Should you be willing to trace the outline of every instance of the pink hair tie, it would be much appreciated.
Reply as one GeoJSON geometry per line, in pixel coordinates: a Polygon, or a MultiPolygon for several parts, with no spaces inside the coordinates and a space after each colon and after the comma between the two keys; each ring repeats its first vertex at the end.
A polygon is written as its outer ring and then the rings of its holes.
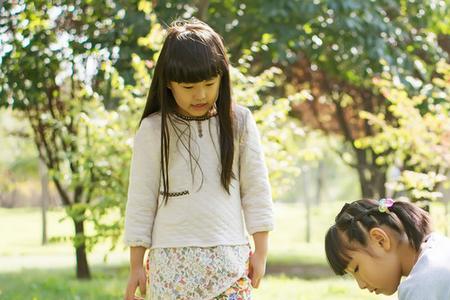
{"type": "Polygon", "coordinates": [[[383,213],[385,212],[389,212],[389,210],[388,208],[392,207],[395,201],[393,199],[389,198],[383,198],[378,201],[378,210],[383,213]]]}

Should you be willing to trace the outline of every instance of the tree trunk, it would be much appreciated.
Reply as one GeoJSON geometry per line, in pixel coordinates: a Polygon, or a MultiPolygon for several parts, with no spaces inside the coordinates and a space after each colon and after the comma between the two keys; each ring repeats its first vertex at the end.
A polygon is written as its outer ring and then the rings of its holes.
{"type": "MultiPolygon", "coordinates": [[[[344,109],[339,101],[334,101],[336,110],[335,114],[340,128],[346,141],[351,144],[355,152],[357,162],[356,167],[358,174],[360,183],[361,193],[363,198],[375,198],[384,197],[386,192],[385,188],[386,176],[386,171],[381,167],[376,165],[376,155],[371,148],[365,149],[359,149],[354,146],[355,138],[351,128],[351,125],[345,113],[344,109]]],[[[366,127],[366,136],[370,136],[371,132],[369,127],[366,127]]]]}
{"type": "Polygon", "coordinates": [[[42,245],[43,245],[47,244],[48,240],[47,239],[47,220],[46,216],[49,200],[49,191],[48,187],[49,183],[47,168],[44,162],[39,157],[39,171],[41,179],[41,200],[42,222],[42,245]]]}
{"type": "Polygon", "coordinates": [[[360,150],[358,149],[354,151],[356,151],[357,165],[357,169],[361,191],[362,198],[373,198],[372,192],[369,186],[371,181],[367,180],[366,169],[367,162],[366,159],[365,150],[360,150]]]}
{"type": "Polygon", "coordinates": [[[387,175],[386,170],[383,169],[376,166],[374,166],[374,168],[373,172],[375,175],[375,191],[380,199],[386,197],[386,192],[387,194],[386,187],[387,175]]]}
{"type": "MultiPolygon", "coordinates": [[[[302,182],[304,199],[305,207],[306,218],[305,235],[305,241],[310,244],[311,238],[311,210],[310,199],[307,180],[306,173],[306,169],[302,167],[302,182]]],[[[311,178],[313,178],[312,175],[311,178]]]]}
{"type": "Polygon", "coordinates": [[[363,198],[371,198],[376,199],[380,198],[385,197],[386,193],[386,171],[382,168],[376,165],[374,159],[370,162],[368,156],[370,149],[355,149],[357,161],[357,170],[359,178],[361,193],[363,198]]]}
{"type": "Polygon", "coordinates": [[[208,14],[209,0],[198,0],[196,4],[198,11],[198,18],[203,21],[206,22],[208,17],[208,14]]]}
{"type": "MultiPolygon", "coordinates": [[[[444,213],[445,219],[448,219],[449,215],[449,203],[450,202],[446,201],[444,203],[445,211],[445,215],[444,213]]],[[[445,228],[444,232],[447,237],[449,234],[449,226],[448,224],[450,223],[447,223],[447,227],[446,225],[445,228]]]]}
{"type": "MultiPolygon", "coordinates": [[[[75,250],[76,248],[76,258],[77,266],[76,270],[77,270],[76,274],[78,279],[89,279],[92,277],[91,276],[87,259],[85,243],[84,241],[81,243],[76,245],[75,250]]],[[[81,236],[85,237],[84,236],[84,221],[80,221],[74,220],[75,229],[76,237],[81,236]]]]}
{"type": "Polygon", "coordinates": [[[323,173],[324,169],[324,162],[322,159],[318,162],[317,177],[317,183],[315,204],[317,206],[318,204],[319,206],[322,201],[323,195],[323,189],[324,183],[323,185],[324,179],[323,173]]]}

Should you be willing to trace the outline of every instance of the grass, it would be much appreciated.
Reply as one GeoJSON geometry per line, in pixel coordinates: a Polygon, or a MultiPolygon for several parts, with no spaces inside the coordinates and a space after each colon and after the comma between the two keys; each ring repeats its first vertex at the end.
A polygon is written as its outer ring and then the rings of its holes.
{"type": "MultiPolygon", "coordinates": [[[[106,300],[121,299],[127,275],[127,267],[95,267],[92,281],[76,281],[72,272],[68,270],[59,270],[55,269],[26,271],[18,273],[6,273],[0,274],[0,299],[15,300],[50,300],[54,299],[63,300],[106,300]]],[[[279,276],[267,276],[259,289],[254,290],[253,295],[255,300],[272,300],[276,299],[291,300],[329,300],[360,299],[371,300],[396,299],[392,297],[376,297],[356,288],[354,282],[347,279],[334,279],[307,280],[296,278],[290,278],[283,275],[279,276]]]]}
{"type": "MultiPolygon", "coordinates": [[[[127,263],[128,257],[127,251],[121,246],[110,254],[107,262],[102,261],[109,245],[100,244],[89,256],[93,277],[91,281],[79,281],[75,279],[74,270],[75,261],[72,246],[67,243],[55,243],[42,246],[40,242],[41,236],[41,217],[39,209],[0,209],[0,284],[0,300],[28,299],[32,300],[73,299],[121,299],[126,282],[128,269],[127,263]]],[[[279,299],[300,300],[379,299],[397,299],[394,297],[377,297],[359,289],[354,281],[348,278],[339,278],[331,275],[324,256],[323,243],[324,233],[333,219],[335,212],[339,210],[342,203],[327,203],[312,208],[311,217],[311,243],[305,243],[305,210],[300,204],[276,204],[276,229],[271,235],[270,251],[267,271],[274,271],[266,276],[259,289],[254,291],[254,299],[258,300],[279,299]]],[[[48,213],[48,233],[50,237],[73,232],[70,220],[58,221],[64,217],[64,210],[58,209],[48,213]]],[[[441,206],[433,204],[432,211],[442,228],[448,226],[441,206]]]]}
{"type": "Polygon", "coordinates": [[[288,300],[315,300],[319,299],[324,300],[373,300],[398,299],[394,296],[389,297],[372,295],[365,291],[358,289],[355,282],[349,279],[335,278],[308,280],[297,278],[290,278],[282,275],[280,276],[267,276],[261,288],[254,291],[254,299],[259,300],[279,299],[288,300]]]}
{"type": "MultiPolygon", "coordinates": [[[[87,299],[120,299],[127,276],[127,267],[103,267],[95,266],[92,281],[79,281],[74,278],[73,272],[67,269],[28,270],[26,271],[0,274],[0,299],[16,300],[29,299],[37,300],[56,299],[87,299]]],[[[296,299],[315,300],[320,298],[324,300],[355,299],[395,299],[387,297],[376,297],[356,288],[354,282],[348,279],[332,278],[313,280],[306,280],[298,278],[290,278],[283,275],[277,276],[268,275],[259,289],[254,290],[254,298],[259,300],[280,299],[296,299]]]]}
{"type": "Polygon", "coordinates": [[[0,299],[17,300],[28,299],[32,300],[63,299],[71,300],[104,299],[121,299],[121,296],[126,278],[126,268],[95,268],[93,279],[89,281],[80,281],[75,279],[73,272],[66,269],[29,270],[20,272],[0,274],[0,299]]]}

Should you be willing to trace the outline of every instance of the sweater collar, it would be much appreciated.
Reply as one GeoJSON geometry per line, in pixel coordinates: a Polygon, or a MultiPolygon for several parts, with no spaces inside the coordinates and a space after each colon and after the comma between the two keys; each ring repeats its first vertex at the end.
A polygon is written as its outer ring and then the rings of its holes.
{"type": "Polygon", "coordinates": [[[216,109],[215,104],[207,113],[206,115],[202,116],[197,116],[199,117],[193,116],[187,116],[182,114],[178,112],[174,112],[174,115],[179,118],[188,121],[201,121],[209,119],[217,115],[218,114],[216,109]]]}

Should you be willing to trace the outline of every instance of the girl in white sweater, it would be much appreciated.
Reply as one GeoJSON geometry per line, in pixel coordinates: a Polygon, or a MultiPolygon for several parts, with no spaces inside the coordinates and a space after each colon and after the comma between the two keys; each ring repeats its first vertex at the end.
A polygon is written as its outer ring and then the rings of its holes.
{"type": "Polygon", "coordinates": [[[256,124],[249,110],[233,103],[231,97],[229,65],[221,37],[202,21],[175,21],[169,29],[156,65],[145,109],[134,141],[125,224],[125,242],[130,248],[130,271],[125,300],[139,299],[135,294],[137,288],[150,299],[251,299],[251,286],[257,288],[264,274],[268,249],[268,232],[273,229],[273,213],[270,187],[256,124]],[[143,262],[146,249],[150,249],[148,256],[148,287],[143,262]],[[252,256],[247,234],[253,235],[255,248],[252,256]]]}

